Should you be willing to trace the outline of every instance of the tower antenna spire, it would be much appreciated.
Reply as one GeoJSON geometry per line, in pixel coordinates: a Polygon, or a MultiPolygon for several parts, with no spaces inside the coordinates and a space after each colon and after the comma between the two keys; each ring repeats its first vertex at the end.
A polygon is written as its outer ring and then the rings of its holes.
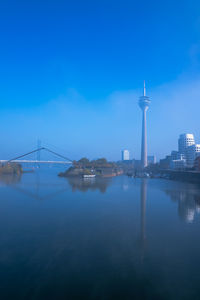
{"type": "Polygon", "coordinates": [[[144,87],[143,96],[146,96],[146,90],[145,83],[145,79],[144,82],[144,87]]]}

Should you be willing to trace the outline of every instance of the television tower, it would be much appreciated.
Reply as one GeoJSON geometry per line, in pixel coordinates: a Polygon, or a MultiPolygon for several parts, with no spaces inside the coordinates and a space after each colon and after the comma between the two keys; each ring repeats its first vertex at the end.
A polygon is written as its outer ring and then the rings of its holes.
{"type": "Polygon", "coordinates": [[[145,81],[144,82],[144,86],[143,97],[142,95],[139,99],[139,105],[142,111],[143,116],[142,123],[142,135],[141,152],[141,165],[143,169],[146,167],[147,167],[147,137],[146,120],[146,113],[149,107],[151,101],[150,101],[149,97],[146,96],[146,92],[145,81]]]}

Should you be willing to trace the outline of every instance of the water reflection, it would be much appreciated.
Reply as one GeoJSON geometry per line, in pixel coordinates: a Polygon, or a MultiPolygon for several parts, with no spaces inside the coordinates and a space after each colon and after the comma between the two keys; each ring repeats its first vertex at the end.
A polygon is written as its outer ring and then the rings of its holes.
{"type": "Polygon", "coordinates": [[[118,177],[110,179],[100,178],[87,180],[75,178],[66,179],[58,177],[56,172],[52,173],[48,170],[45,172],[25,174],[21,177],[0,177],[0,184],[8,186],[12,189],[4,188],[0,189],[1,194],[0,209],[1,214],[0,221],[0,261],[3,270],[0,275],[1,286],[4,293],[2,299],[30,299],[30,294],[36,299],[57,299],[198,299],[199,293],[199,257],[200,245],[198,241],[199,224],[194,222],[187,235],[184,224],[177,222],[176,218],[171,218],[171,214],[179,208],[179,214],[187,215],[187,219],[192,219],[188,212],[198,211],[200,202],[199,187],[190,185],[182,185],[174,182],[146,179],[133,179],[125,177],[118,177]],[[30,197],[41,200],[53,198],[53,200],[41,202],[31,201],[30,197]],[[169,197],[165,195],[164,190],[177,204],[172,206],[169,197]],[[147,208],[148,206],[148,224],[146,224],[147,208]],[[66,189],[66,194],[60,195],[66,189]]]}
{"type": "Polygon", "coordinates": [[[0,186],[9,185],[15,184],[20,182],[21,180],[22,175],[20,174],[1,174],[0,177],[0,186]]]}
{"type": "Polygon", "coordinates": [[[183,189],[183,187],[180,187],[180,189],[166,190],[165,191],[166,194],[170,196],[171,200],[175,202],[178,202],[178,214],[182,220],[183,220],[188,223],[192,223],[194,221],[195,215],[196,213],[200,213],[200,198],[199,189],[197,189],[194,185],[192,189],[190,185],[190,188],[186,189],[183,189]]]}
{"type": "Polygon", "coordinates": [[[146,244],[146,208],[147,190],[147,179],[143,179],[141,180],[140,193],[140,251],[141,261],[145,260],[144,259],[146,244]]]}
{"type": "Polygon", "coordinates": [[[30,175],[30,174],[8,174],[0,175],[0,186],[8,186],[14,190],[24,195],[25,196],[27,196],[36,200],[48,200],[57,196],[62,193],[64,193],[67,189],[66,183],[62,184],[58,184],[53,182],[44,182],[43,177],[39,172],[35,172],[31,174],[31,182],[22,180],[22,178],[25,179],[26,175],[30,175]],[[47,191],[51,190],[53,191],[47,194],[46,193],[46,189],[47,191]],[[44,189],[45,191],[45,196],[44,193],[44,189]],[[25,178],[22,177],[25,176],[25,178]]]}
{"type": "MultiPolygon", "coordinates": [[[[27,181],[27,175],[22,180],[22,175],[0,175],[0,185],[2,186],[9,185],[13,189],[25,195],[38,200],[46,200],[57,196],[61,193],[65,192],[68,188],[65,180],[57,182],[57,176],[53,179],[52,177],[50,181],[44,180],[44,176],[39,172],[35,172],[31,174],[31,182],[27,181]],[[52,190],[52,192],[45,195],[43,195],[44,190],[48,191],[52,190]]],[[[102,193],[106,192],[107,188],[111,183],[112,178],[77,178],[67,178],[68,182],[71,187],[73,192],[78,190],[83,192],[87,192],[89,190],[94,191],[98,190],[102,193]]]]}
{"type": "Polygon", "coordinates": [[[110,178],[98,178],[100,177],[94,178],[84,178],[70,177],[66,179],[68,179],[68,182],[72,188],[73,193],[74,192],[78,190],[83,192],[87,192],[89,190],[93,191],[98,190],[102,193],[105,193],[108,187],[111,183],[112,179],[110,178]]]}
{"type": "Polygon", "coordinates": [[[147,189],[147,181],[146,179],[142,179],[141,184],[141,191],[140,195],[141,207],[141,240],[143,245],[144,245],[146,237],[145,226],[146,207],[146,203],[147,189]]]}

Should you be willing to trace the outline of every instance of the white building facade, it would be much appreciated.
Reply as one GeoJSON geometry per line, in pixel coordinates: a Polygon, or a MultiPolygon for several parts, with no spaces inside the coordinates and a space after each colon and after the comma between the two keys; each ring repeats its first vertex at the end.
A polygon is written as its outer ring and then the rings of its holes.
{"type": "Polygon", "coordinates": [[[123,150],[122,153],[122,161],[125,161],[130,160],[130,154],[129,150],[123,150]]]}
{"type": "Polygon", "coordinates": [[[187,166],[186,159],[182,158],[174,160],[171,160],[170,165],[170,169],[175,170],[184,170],[187,166]]]}
{"type": "Polygon", "coordinates": [[[179,169],[190,168],[194,167],[194,163],[197,156],[200,156],[200,144],[195,144],[194,134],[185,133],[180,135],[178,141],[178,151],[172,151],[171,154],[171,161],[170,168],[175,169],[179,169]]]}

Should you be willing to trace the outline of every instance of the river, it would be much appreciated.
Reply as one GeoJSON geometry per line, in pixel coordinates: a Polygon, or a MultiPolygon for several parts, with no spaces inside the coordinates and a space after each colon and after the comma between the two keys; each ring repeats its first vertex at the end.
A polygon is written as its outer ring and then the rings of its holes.
{"type": "Polygon", "coordinates": [[[26,173],[21,176],[5,176],[0,178],[0,295],[3,300],[12,299],[133,299],[200,299],[200,186],[178,182],[159,179],[135,179],[122,176],[105,179],[71,179],[61,178],[56,175],[60,170],[55,167],[49,168],[43,167],[32,173],[26,173]]]}

